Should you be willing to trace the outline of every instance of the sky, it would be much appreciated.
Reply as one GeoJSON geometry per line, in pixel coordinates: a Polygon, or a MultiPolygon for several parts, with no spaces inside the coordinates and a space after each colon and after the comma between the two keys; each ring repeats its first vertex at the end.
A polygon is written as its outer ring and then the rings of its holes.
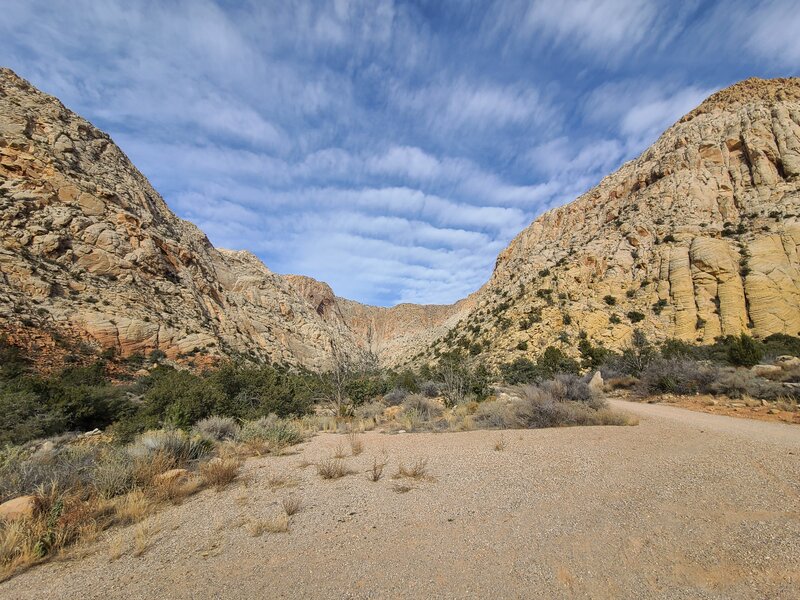
{"type": "Polygon", "coordinates": [[[275,272],[304,274],[328,282],[338,295],[376,305],[454,302],[480,287],[490,276],[497,254],[540,213],[572,200],[655,141],[664,130],[713,92],[747,77],[797,76],[800,69],[800,15],[796,1],[595,0],[547,1],[392,0],[272,1],[0,0],[0,62],[110,134],[179,216],[197,224],[217,247],[251,250],[275,272]]]}

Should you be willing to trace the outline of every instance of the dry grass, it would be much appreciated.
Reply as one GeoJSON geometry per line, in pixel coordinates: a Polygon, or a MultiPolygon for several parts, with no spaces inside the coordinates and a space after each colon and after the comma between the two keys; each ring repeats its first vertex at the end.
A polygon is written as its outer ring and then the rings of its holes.
{"type": "Polygon", "coordinates": [[[133,556],[138,557],[142,556],[149,548],[151,544],[153,535],[155,535],[160,529],[152,523],[143,522],[136,526],[134,533],[133,548],[133,556]]]}
{"type": "Polygon", "coordinates": [[[407,478],[418,479],[427,479],[430,477],[427,473],[427,458],[420,458],[415,461],[410,466],[406,466],[403,462],[399,464],[397,472],[393,475],[393,479],[407,478]]]}
{"type": "Polygon", "coordinates": [[[339,443],[336,448],[333,455],[335,459],[344,459],[347,455],[345,448],[341,443],[339,443]]]}
{"type": "Polygon", "coordinates": [[[260,536],[264,533],[284,533],[289,531],[289,517],[285,514],[281,514],[270,518],[251,520],[245,524],[245,528],[251,536],[256,537],[260,536]]]}
{"type": "Polygon", "coordinates": [[[363,452],[364,446],[363,442],[359,436],[354,432],[348,433],[348,440],[351,450],[352,456],[358,456],[363,452]]]}
{"type": "Polygon", "coordinates": [[[317,463],[317,473],[324,479],[337,479],[342,477],[351,473],[351,470],[349,469],[341,458],[330,458],[317,463]]]}
{"type": "Polygon", "coordinates": [[[368,480],[375,482],[379,481],[383,475],[383,471],[387,463],[386,459],[379,461],[377,457],[373,457],[373,463],[372,468],[368,472],[368,480]]]}
{"type": "Polygon", "coordinates": [[[185,478],[176,478],[158,483],[153,488],[153,492],[156,499],[163,502],[168,502],[174,505],[179,505],[187,498],[201,490],[208,482],[195,476],[185,478]]]}
{"type": "Polygon", "coordinates": [[[119,559],[124,553],[126,545],[124,538],[120,533],[110,539],[109,544],[108,550],[109,556],[109,561],[112,562],[119,559]]]}
{"type": "Polygon", "coordinates": [[[284,474],[272,474],[267,481],[269,487],[273,490],[283,488],[296,486],[299,482],[297,480],[284,474]]]}
{"type": "Polygon", "coordinates": [[[500,434],[494,443],[494,450],[497,451],[504,451],[506,447],[506,442],[503,434],[500,434]]]}
{"type": "Polygon", "coordinates": [[[296,496],[287,496],[282,499],[282,504],[285,514],[289,517],[297,513],[300,509],[302,505],[302,501],[300,497],[296,496]]]}
{"type": "Polygon", "coordinates": [[[153,502],[141,489],[137,489],[124,496],[117,498],[113,501],[116,520],[117,523],[125,525],[139,522],[149,515],[153,508],[153,502]]]}
{"type": "Polygon", "coordinates": [[[200,474],[205,484],[213,487],[219,491],[226,487],[237,478],[241,467],[241,462],[235,459],[229,458],[227,459],[215,459],[201,465],[200,470],[200,474]]]}
{"type": "Polygon", "coordinates": [[[313,461],[308,460],[308,458],[304,456],[302,456],[296,466],[300,469],[304,469],[315,464],[313,461]]]}

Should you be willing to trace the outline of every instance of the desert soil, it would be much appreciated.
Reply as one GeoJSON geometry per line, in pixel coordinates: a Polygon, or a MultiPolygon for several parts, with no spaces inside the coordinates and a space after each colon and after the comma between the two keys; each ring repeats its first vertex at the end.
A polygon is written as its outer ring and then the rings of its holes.
{"type": "Polygon", "coordinates": [[[800,598],[800,427],[704,414],[670,406],[611,401],[616,407],[639,416],[639,426],[434,434],[363,434],[364,453],[345,461],[357,473],[332,481],[321,480],[314,467],[301,464],[330,456],[338,445],[349,448],[345,435],[323,434],[312,438],[293,455],[250,459],[243,470],[247,479],[221,492],[207,491],[147,519],[150,543],[142,555],[133,556],[136,526],[110,532],[79,558],[45,563],[0,585],[0,597],[9,599],[106,598],[529,598],[800,598]],[[280,514],[283,497],[300,496],[304,505],[291,521],[289,532],[251,536],[247,522],[280,514]],[[392,479],[400,462],[407,464],[427,457],[430,480],[392,479]],[[364,473],[384,451],[388,459],[383,480],[370,482],[364,473]],[[121,543],[123,555],[112,561],[110,548],[121,543]],[[281,478],[289,479],[285,488],[273,485],[281,478]],[[494,449],[502,434],[505,449],[494,449]]]}

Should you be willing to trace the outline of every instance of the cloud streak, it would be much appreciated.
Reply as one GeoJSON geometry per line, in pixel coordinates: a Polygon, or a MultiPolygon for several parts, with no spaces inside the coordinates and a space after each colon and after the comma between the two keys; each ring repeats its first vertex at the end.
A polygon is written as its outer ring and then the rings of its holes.
{"type": "Polygon", "coordinates": [[[181,217],[195,221],[218,246],[254,250],[273,271],[308,274],[329,282],[337,293],[368,303],[452,302],[477,289],[490,275],[497,253],[538,214],[581,193],[655,140],[662,131],[715,89],[749,75],[775,76],[797,74],[796,12],[783,0],[758,4],[693,1],[668,6],[651,0],[577,0],[566,5],[526,0],[424,3],[399,0],[343,0],[320,2],[180,0],[173,2],[62,0],[8,0],[0,26],[6,64],[110,133],[181,217]]]}

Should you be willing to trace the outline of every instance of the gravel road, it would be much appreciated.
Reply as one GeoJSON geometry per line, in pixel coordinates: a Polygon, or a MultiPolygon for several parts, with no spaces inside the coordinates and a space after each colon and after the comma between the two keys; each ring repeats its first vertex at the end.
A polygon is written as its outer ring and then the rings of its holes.
{"type": "Polygon", "coordinates": [[[303,460],[316,461],[329,456],[339,444],[348,448],[346,436],[319,434],[291,456],[250,459],[244,467],[248,480],[221,492],[206,491],[147,520],[150,547],[138,558],[132,551],[136,526],[111,532],[84,557],[44,564],[0,585],[1,599],[109,598],[603,598],[800,598],[800,427],[703,414],[667,406],[612,401],[614,406],[640,416],[640,426],[435,434],[363,434],[364,453],[345,461],[356,473],[331,482],[323,480],[303,460]],[[246,523],[279,514],[284,496],[302,497],[303,506],[291,521],[289,532],[252,536],[246,523]],[[429,480],[392,479],[401,461],[406,464],[427,457],[429,480]],[[383,479],[369,482],[364,472],[385,453],[388,460],[383,479]],[[123,556],[112,561],[110,539],[123,542],[123,556]],[[502,434],[505,449],[494,449],[502,434]]]}

